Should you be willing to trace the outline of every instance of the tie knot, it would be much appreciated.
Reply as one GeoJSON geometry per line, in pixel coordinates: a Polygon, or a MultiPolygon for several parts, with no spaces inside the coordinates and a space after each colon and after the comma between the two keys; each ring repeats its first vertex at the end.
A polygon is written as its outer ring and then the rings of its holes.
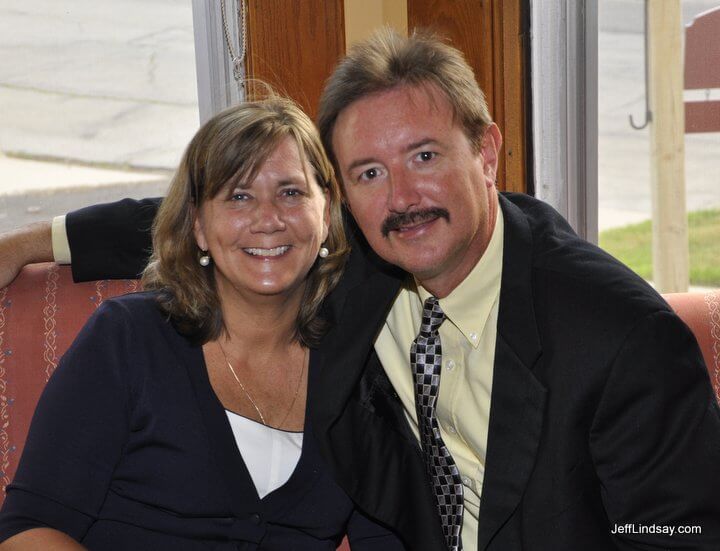
{"type": "Polygon", "coordinates": [[[420,334],[427,337],[432,333],[437,331],[439,327],[445,319],[445,315],[440,306],[437,297],[430,297],[424,302],[420,334]]]}

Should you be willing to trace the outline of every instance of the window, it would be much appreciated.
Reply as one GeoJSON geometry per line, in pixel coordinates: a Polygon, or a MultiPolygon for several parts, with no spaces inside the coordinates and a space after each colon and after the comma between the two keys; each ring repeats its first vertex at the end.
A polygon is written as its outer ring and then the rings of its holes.
{"type": "Polygon", "coordinates": [[[714,132],[684,133],[682,102],[689,100],[706,101],[720,98],[720,83],[707,82],[708,89],[682,90],[691,82],[684,75],[686,66],[701,61],[703,76],[712,76],[720,62],[716,57],[710,64],[696,58],[714,50],[720,54],[720,0],[672,0],[650,3],[647,30],[645,23],[645,3],[641,0],[615,0],[599,2],[598,85],[599,116],[598,183],[600,245],[649,280],[653,280],[661,291],[683,291],[683,248],[689,249],[689,282],[692,287],[720,287],[720,111],[716,111],[717,128],[714,132]],[[689,30],[716,8],[715,30],[697,39],[687,39],[689,30]],[[674,7],[677,25],[663,26],[659,21],[673,16],[674,7]],[[647,96],[651,121],[645,127],[647,96]],[[645,39],[649,37],[647,60],[645,53],[645,39]],[[680,48],[673,48],[674,33],[680,48]],[[653,250],[653,224],[657,241],[653,250]],[[665,13],[653,15],[653,10],[663,9],[665,13]],[[648,75],[646,91],[646,66],[648,75]]]}
{"type": "Polygon", "coordinates": [[[648,33],[645,28],[645,0],[532,0],[532,56],[533,124],[536,194],[562,212],[581,236],[598,243],[664,292],[720,286],[720,132],[685,133],[683,101],[701,102],[699,119],[687,118],[690,125],[720,125],[720,0],[648,0],[648,33]],[[717,8],[709,32],[697,33],[684,50],[688,28],[697,27],[717,8]],[[703,83],[683,73],[696,64],[703,83]],[[645,127],[646,109],[652,113],[650,123],[645,127]]]}
{"type": "Polygon", "coordinates": [[[0,95],[0,231],[34,220],[43,220],[81,206],[128,196],[143,197],[163,194],[184,148],[199,125],[191,3],[181,0],[117,1],[109,0],[71,0],[41,3],[12,0],[0,3],[0,95]]]}

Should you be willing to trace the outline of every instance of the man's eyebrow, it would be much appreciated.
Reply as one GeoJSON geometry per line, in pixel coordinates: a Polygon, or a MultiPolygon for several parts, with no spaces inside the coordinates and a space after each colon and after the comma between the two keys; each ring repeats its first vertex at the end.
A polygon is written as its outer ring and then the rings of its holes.
{"type": "Polygon", "coordinates": [[[356,168],[363,165],[370,164],[376,162],[376,158],[367,157],[369,158],[365,158],[354,161],[347,167],[347,172],[351,171],[356,168]]]}
{"type": "Polygon", "coordinates": [[[405,152],[409,152],[424,146],[430,145],[434,145],[438,143],[436,139],[430,138],[424,138],[420,140],[410,144],[405,148],[405,152]]]}

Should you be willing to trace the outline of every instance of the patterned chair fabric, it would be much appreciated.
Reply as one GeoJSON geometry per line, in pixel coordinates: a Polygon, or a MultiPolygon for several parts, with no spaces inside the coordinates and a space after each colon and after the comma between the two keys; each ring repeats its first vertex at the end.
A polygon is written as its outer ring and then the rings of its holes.
{"type": "MultiPolygon", "coordinates": [[[[4,498],[6,486],[13,478],[25,440],[34,409],[43,387],[57,366],[58,361],[92,312],[107,298],[139,290],[139,282],[135,280],[98,281],[74,285],[69,267],[48,263],[27,266],[10,286],[0,291],[0,504],[4,498]]],[[[693,331],[702,349],[716,396],[720,402],[720,291],[716,292],[666,295],[666,299],[693,331]]],[[[339,551],[349,551],[348,543],[344,541],[339,551]]]]}
{"type": "Polygon", "coordinates": [[[1,500],[5,495],[5,487],[13,478],[36,404],[45,385],[60,359],[90,315],[106,298],[138,290],[139,281],[100,281],[73,285],[70,269],[52,264],[38,264],[26,267],[10,286],[0,291],[0,472],[1,500]]]}
{"type": "Polygon", "coordinates": [[[665,294],[664,298],[668,303],[683,320],[693,332],[702,351],[716,397],[720,404],[720,290],[713,291],[665,294]]]}

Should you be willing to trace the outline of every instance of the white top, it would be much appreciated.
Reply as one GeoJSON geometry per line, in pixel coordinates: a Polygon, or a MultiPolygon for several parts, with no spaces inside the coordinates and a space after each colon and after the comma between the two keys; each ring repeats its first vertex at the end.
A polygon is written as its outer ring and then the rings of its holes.
{"type": "Polygon", "coordinates": [[[299,461],[302,449],[303,432],[290,432],[266,426],[251,419],[239,415],[226,409],[226,414],[231,426],[237,446],[248,469],[259,496],[261,499],[286,483],[294,471],[299,461]]]}

